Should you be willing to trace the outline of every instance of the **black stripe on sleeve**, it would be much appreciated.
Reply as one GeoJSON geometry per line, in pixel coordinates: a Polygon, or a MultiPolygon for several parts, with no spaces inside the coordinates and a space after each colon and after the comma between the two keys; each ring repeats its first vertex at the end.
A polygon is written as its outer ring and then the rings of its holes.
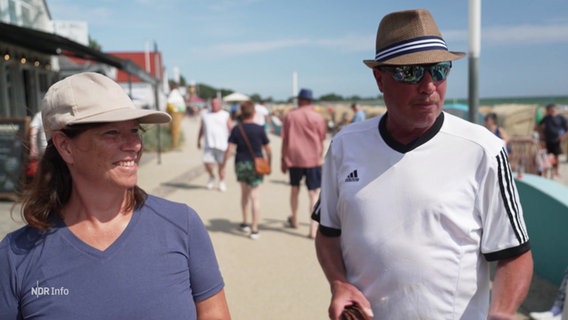
{"type": "Polygon", "coordinates": [[[504,147],[496,158],[498,165],[497,172],[498,176],[500,193],[503,200],[506,212],[516,237],[520,244],[528,242],[528,237],[523,223],[521,219],[518,200],[516,194],[515,186],[507,155],[504,147]]]}
{"type": "MultiPolygon", "coordinates": [[[[341,230],[324,226],[320,224],[320,225],[319,226],[319,230],[323,235],[331,237],[339,237],[341,234],[341,230]]],[[[321,195],[320,197],[314,206],[314,209],[311,216],[312,220],[316,221],[320,223],[321,215],[321,195]]]]}
{"type": "Polygon", "coordinates": [[[321,217],[321,194],[320,196],[315,204],[312,212],[311,219],[318,222],[319,224],[321,217]]]}
{"type": "Polygon", "coordinates": [[[319,227],[319,231],[324,235],[330,237],[337,237],[341,236],[341,231],[340,229],[336,229],[324,226],[320,224],[319,227]]]}
{"type": "Polygon", "coordinates": [[[500,251],[484,254],[485,259],[488,261],[494,261],[503,260],[516,257],[530,250],[530,244],[528,241],[519,246],[511,248],[508,248],[500,251]]]}

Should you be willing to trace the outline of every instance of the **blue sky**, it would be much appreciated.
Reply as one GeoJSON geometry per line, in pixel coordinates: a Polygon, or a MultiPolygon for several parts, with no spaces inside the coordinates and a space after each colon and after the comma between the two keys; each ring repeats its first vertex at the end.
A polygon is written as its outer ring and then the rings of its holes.
{"type": "MultiPolygon", "coordinates": [[[[468,1],[442,0],[432,2],[403,0],[393,1],[364,0],[147,0],[46,0],[53,20],[76,20],[88,22],[90,36],[103,46],[103,51],[144,51],[147,43],[156,44],[162,53],[169,78],[173,77],[173,68],[179,68],[180,72],[187,80],[251,94],[255,93],[278,100],[292,96],[292,73],[297,71],[299,87],[311,88],[316,96],[332,93],[348,96],[372,97],[379,94],[371,72],[361,61],[374,57],[376,29],[382,16],[393,11],[426,7],[431,11],[451,51],[468,51],[468,1]]],[[[479,94],[480,98],[568,95],[568,0],[489,0],[481,3],[481,48],[479,60],[479,94]]],[[[447,99],[468,98],[468,57],[454,63],[448,86],[447,99]]]]}

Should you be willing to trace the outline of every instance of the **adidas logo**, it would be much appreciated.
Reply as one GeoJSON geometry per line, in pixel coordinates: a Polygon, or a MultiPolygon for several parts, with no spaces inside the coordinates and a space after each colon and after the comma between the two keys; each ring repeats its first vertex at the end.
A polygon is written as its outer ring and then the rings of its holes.
{"type": "Polygon", "coordinates": [[[345,182],[355,182],[359,181],[359,179],[358,174],[356,169],[349,174],[345,180],[345,182]]]}

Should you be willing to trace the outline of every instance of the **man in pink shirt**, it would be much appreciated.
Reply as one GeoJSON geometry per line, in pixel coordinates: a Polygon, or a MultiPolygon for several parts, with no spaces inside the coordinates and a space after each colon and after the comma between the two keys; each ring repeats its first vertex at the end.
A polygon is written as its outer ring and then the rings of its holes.
{"type": "MultiPolygon", "coordinates": [[[[291,209],[291,215],[288,219],[288,225],[293,228],[298,228],[298,220],[297,216],[298,208],[298,200],[301,180],[305,176],[305,182],[308,189],[309,201],[310,206],[308,212],[310,213],[318,198],[321,185],[321,174],[323,154],[323,145],[326,135],[326,124],[324,118],[318,113],[314,109],[312,105],[313,97],[312,91],[308,89],[301,89],[298,96],[298,108],[292,110],[285,116],[281,131],[282,142],[281,161],[281,169],[283,173],[289,172],[291,191],[290,197],[291,209]]],[[[317,222],[311,220],[310,228],[308,237],[314,239],[317,231],[317,222]]]]}

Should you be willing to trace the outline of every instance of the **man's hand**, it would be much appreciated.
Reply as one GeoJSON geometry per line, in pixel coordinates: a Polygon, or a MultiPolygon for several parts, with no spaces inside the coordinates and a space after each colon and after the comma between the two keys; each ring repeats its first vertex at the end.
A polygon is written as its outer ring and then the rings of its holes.
{"type": "Polygon", "coordinates": [[[330,319],[335,320],[339,320],[342,312],[343,312],[345,307],[354,304],[361,306],[367,315],[372,318],[373,314],[370,303],[360,290],[350,283],[344,282],[336,281],[331,284],[332,300],[328,311],[330,319]]]}
{"type": "Polygon", "coordinates": [[[281,171],[284,175],[286,173],[288,168],[285,163],[283,158],[282,160],[281,158],[281,171]]]}

